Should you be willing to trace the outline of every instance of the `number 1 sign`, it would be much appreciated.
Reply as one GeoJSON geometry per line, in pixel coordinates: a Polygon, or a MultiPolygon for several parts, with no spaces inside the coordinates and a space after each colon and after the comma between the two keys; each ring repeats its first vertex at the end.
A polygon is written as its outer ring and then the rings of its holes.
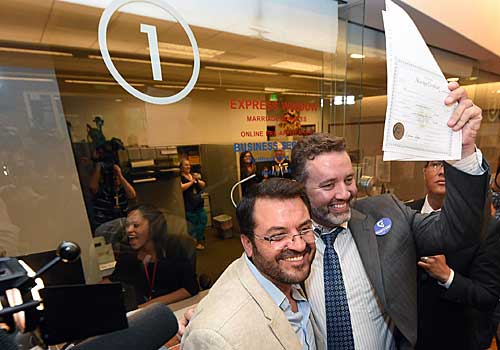
{"type": "MultiPolygon", "coordinates": [[[[101,54],[105,64],[111,74],[118,83],[128,92],[137,98],[149,103],[156,104],[171,104],[179,101],[188,95],[194,87],[198,78],[200,67],[200,57],[197,43],[193,33],[186,21],[181,17],[179,13],[164,0],[115,0],[106,7],[100,19],[98,31],[98,37],[101,54]],[[179,23],[187,34],[189,40],[193,50],[193,71],[190,79],[185,87],[175,95],[164,97],[157,97],[148,95],[136,89],[129,84],[117,70],[112,61],[108,50],[107,39],[107,28],[113,14],[121,7],[131,3],[148,3],[160,7],[172,15],[179,23]]],[[[159,54],[156,27],[151,25],[141,23],[139,30],[143,33],[147,33],[153,77],[154,81],[162,81],[162,73],[159,54]]]]}

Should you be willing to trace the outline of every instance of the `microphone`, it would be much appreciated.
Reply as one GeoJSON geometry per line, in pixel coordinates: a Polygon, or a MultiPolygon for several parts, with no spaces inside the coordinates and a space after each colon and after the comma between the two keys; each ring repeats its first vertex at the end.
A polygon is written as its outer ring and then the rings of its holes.
{"type": "Polygon", "coordinates": [[[131,314],[128,318],[129,328],[90,338],[81,342],[72,348],[74,350],[135,350],[139,349],[144,350],[156,350],[163,346],[166,342],[176,335],[178,328],[178,323],[176,318],[172,311],[164,304],[157,303],[146,307],[131,314]]]}
{"type": "Polygon", "coordinates": [[[4,330],[0,327],[0,349],[5,350],[18,350],[18,346],[16,344],[14,340],[13,334],[9,334],[4,330]]]}

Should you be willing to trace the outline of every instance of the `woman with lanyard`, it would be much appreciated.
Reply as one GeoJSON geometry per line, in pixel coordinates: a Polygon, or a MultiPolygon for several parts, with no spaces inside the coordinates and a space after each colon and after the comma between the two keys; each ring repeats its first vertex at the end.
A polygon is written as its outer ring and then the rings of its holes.
{"type": "Polygon", "coordinates": [[[114,272],[109,279],[113,281],[119,281],[134,287],[139,307],[155,302],[169,304],[192,296],[198,293],[199,288],[195,271],[194,260],[189,258],[189,253],[187,248],[181,244],[180,238],[167,234],[167,225],[163,214],[156,208],[144,205],[140,205],[131,209],[127,217],[126,227],[129,249],[121,249],[114,272]]]}

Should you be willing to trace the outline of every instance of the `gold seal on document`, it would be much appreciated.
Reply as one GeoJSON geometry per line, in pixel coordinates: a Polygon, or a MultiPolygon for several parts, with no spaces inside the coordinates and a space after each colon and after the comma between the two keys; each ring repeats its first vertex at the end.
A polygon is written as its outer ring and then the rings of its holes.
{"type": "Polygon", "coordinates": [[[393,127],[393,135],[396,140],[401,140],[404,135],[404,131],[405,131],[404,127],[402,123],[398,122],[393,127]]]}

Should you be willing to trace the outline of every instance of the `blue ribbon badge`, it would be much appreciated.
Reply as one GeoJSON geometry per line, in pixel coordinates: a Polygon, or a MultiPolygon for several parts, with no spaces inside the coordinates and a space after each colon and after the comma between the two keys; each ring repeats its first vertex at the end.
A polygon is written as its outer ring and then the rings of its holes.
{"type": "Polygon", "coordinates": [[[390,230],[392,226],[392,220],[389,218],[381,218],[374,226],[374,230],[376,235],[379,236],[383,236],[387,234],[390,230]]]}

